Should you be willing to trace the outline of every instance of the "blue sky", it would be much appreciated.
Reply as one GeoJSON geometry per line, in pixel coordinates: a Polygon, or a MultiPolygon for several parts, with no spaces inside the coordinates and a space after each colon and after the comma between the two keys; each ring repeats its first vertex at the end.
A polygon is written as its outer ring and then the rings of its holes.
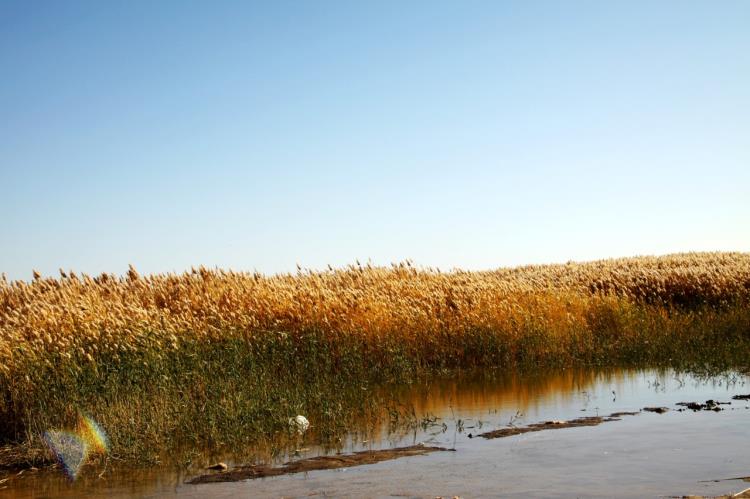
{"type": "Polygon", "coordinates": [[[410,258],[420,265],[477,269],[510,265],[699,250],[750,250],[750,2],[495,2],[332,2],[0,2],[0,270],[12,278],[30,279],[32,269],[55,275],[59,267],[90,273],[125,271],[131,262],[142,272],[182,271],[193,264],[274,273],[368,260],[381,265],[410,258]]]}

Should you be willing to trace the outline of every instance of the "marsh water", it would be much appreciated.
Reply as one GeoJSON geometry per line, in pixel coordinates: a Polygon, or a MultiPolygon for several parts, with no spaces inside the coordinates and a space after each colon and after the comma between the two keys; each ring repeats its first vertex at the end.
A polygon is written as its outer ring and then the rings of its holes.
{"type": "Polygon", "coordinates": [[[433,379],[428,382],[387,388],[393,404],[380,421],[346,435],[336,449],[317,447],[312,436],[300,437],[296,453],[276,458],[275,463],[327,453],[348,453],[371,449],[382,449],[420,443],[454,449],[362,466],[303,473],[236,482],[192,485],[185,481],[206,472],[205,464],[220,457],[230,466],[244,462],[227,455],[195,459],[192,467],[161,466],[138,470],[126,469],[110,461],[105,467],[87,466],[76,481],[68,480],[56,469],[0,475],[0,496],[17,497],[211,497],[215,499],[235,497],[282,497],[332,496],[339,497],[645,497],[728,494],[747,488],[750,484],[741,480],[715,480],[750,476],[750,400],[735,400],[731,397],[750,393],[750,378],[736,373],[707,377],[666,370],[565,370],[532,374],[510,374],[487,376],[465,375],[433,379]],[[490,440],[480,434],[509,426],[521,427],[540,422],[610,414],[625,411],[639,413],[596,426],[534,432],[490,440]],[[710,399],[724,403],[715,411],[692,411],[676,404],[683,402],[704,402],[710,399]],[[641,411],[646,407],[667,407],[666,413],[641,411]]]}

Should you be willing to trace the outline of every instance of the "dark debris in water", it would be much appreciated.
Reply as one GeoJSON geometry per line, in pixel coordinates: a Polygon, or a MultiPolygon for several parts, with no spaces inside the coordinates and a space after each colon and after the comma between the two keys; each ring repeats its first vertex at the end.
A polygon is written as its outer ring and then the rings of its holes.
{"type": "Polygon", "coordinates": [[[665,407],[645,407],[641,410],[648,412],[651,412],[661,414],[665,413],[669,411],[669,408],[665,407]]]}
{"type": "MultiPolygon", "coordinates": [[[[732,403],[728,402],[720,402],[710,399],[704,403],[694,402],[680,402],[675,404],[691,410],[695,412],[700,411],[711,411],[718,412],[724,410],[720,405],[728,405],[732,403]]],[[[686,409],[677,409],[681,411],[686,409]]]]}
{"type": "Polygon", "coordinates": [[[609,415],[610,418],[619,418],[623,416],[632,416],[637,415],[640,413],[636,411],[637,412],[616,412],[609,415]]]}
{"type": "Polygon", "coordinates": [[[548,421],[539,423],[535,423],[524,427],[512,427],[504,428],[480,434],[479,436],[489,439],[508,437],[521,434],[546,430],[579,427],[596,426],[604,422],[619,421],[621,416],[639,414],[636,412],[621,412],[615,413],[608,416],[595,416],[583,417],[565,421],[548,421]]]}
{"type": "MultiPolygon", "coordinates": [[[[618,420],[623,416],[637,415],[640,412],[616,412],[606,416],[597,416],[577,418],[567,421],[548,421],[540,423],[531,424],[523,427],[518,427],[512,426],[476,435],[469,435],[471,438],[480,436],[488,439],[508,437],[525,433],[545,430],[587,426],[595,426],[605,422],[614,421],[618,420]]],[[[712,411],[716,412],[723,411],[722,405],[731,405],[731,402],[722,402],[710,399],[704,403],[696,402],[682,402],[675,404],[681,407],[676,410],[681,412],[689,409],[695,411],[712,411]]],[[[644,407],[641,411],[663,414],[671,410],[667,407],[644,407]]],[[[735,400],[750,400],[750,395],[737,395],[731,398],[735,400]]]]}
{"type": "Polygon", "coordinates": [[[288,462],[281,466],[259,465],[251,465],[239,466],[227,471],[201,475],[188,481],[187,484],[200,484],[222,482],[231,482],[318,470],[327,470],[371,464],[403,457],[422,455],[438,451],[449,451],[453,449],[418,445],[389,449],[362,451],[351,454],[330,456],[319,456],[288,462]]]}

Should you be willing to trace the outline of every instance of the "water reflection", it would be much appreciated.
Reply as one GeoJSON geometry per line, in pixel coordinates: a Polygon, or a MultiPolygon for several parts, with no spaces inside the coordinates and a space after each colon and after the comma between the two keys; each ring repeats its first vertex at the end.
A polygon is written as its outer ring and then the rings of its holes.
{"type": "MultiPolygon", "coordinates": [[[[553,419],[560,420],[640,409],[647,406],[677,407],[678,402],[714,399],[729,401],[732,395],[750,392],[747,377],[736,374],[704,379],[667,370],[572,370],[530,373],[479,373],[439,378],[411,385],[383,387],[375,396],[383,400],[384,410],[379,421],[367,420],[342,437],[338,450],[350,452],[423,442],[457,448],[456,453],[411,458],[348,470],[344,481],[341,472],[319,472],[240,483],[193,486],[184,484],[185,479],[200,473],[211,461],[242,462],[269,456],[267,449],[246,450],[238,454],[198,454],[190,466],[172,464],[149,469],[128,469],[113,461],[84,467],[77,482],[70,484],[58,470],[44,470],[16,475],[2,475],[6,489],[0,491],[10,497],[198,496],[231,497],[238,495],[297,496],[321,493],[347,496],[405,494],[419,496],[458,495],[467,497],[500,495],[585,496],[632,496],[730,492],[738,486],[728,482],[698,483],[700,479],[750,475],[750,462],[744,451],[750,441],[750,402],[738,401],[719,413],[691,413],[643,414],[597,427],[535,433],[492,441],[472,438],[483,431],[553,419]],[[544,482],[539,481],[540,467],[544,467],[544,482]],[[422,475],[424,483],[413,477],[422,475]]],[[[296,445],[299,458],[331,451],[327,446],[316,445],[314,432],[296,445]]],[[[276,462],[295,457],[293,452],[275,456],[276,462]]]]}

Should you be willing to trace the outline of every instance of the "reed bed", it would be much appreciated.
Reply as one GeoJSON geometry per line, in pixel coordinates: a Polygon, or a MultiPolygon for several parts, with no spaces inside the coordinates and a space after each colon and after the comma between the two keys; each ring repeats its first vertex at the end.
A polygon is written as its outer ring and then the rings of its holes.
{"type": "Polygon", "coordinates": [[[300,410],[318,417],[321,439],[329,429],[343,426],[353,407],[371,412],[373,401],[362,395],[374,381],[407,379],[430,370],[475,367],[502,368],[588,364],[659,363],[708,358],[742,358],[750,342],[750,253],[692,253],[657,257],[641,257],[555,265],[539,265],[479,272],[418,268],[408,261],[383,268],[358,264],[320,272],[299,270],[296,274],[273,275],[199,268],[180,274],[139,275],[132,266],[124,277],[105,273],[94,277],[61,270],[59,278],[44,278],[35,272],[31,282],[0,279],[0,422],[0,445],[41,450],[38,436],[44,429],[70,423],[81,410],[99,419],[111,434],[114,451],[129,458],[180,444],[220,445],[280,431],[288,415],[300,410]]]}

